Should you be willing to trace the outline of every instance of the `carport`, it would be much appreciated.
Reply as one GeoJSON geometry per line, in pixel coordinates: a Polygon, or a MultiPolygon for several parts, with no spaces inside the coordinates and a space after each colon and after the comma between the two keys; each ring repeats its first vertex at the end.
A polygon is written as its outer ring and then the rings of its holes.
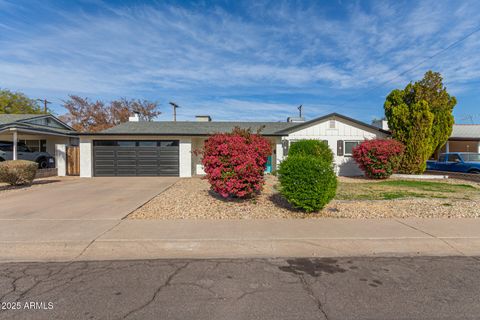
{"type": "Polygon", "coordinates": [[[43,130],[35,130],[18,127],[0,128],[0,141],[10,141],[13,143],[12,154],[12,160],[17,160],[24,150],[20,149],[18,143],[20,141],[24,142],[28,147],[34,151],[48,152],[53,156],[55,153],[55,144],[69,144],[71,135],[50,132],[43,130]]]}
{"type": "Polygon", "coordinates": [[[2,159],[5,160],[16,160],[21,158],[22,153],[28,150],[23,150],[19,142],[21,142],[27,146],[29,150],[36,152],[48,152],[50,155],[55,156],[55,144],[61,144],[68,145],[75,144],[78,139],[74,130],[62,121],[51,115],[47,114],[40,115],[18,114],[0,114],[0,141],[12,141],[11,159],[2,159]]]}

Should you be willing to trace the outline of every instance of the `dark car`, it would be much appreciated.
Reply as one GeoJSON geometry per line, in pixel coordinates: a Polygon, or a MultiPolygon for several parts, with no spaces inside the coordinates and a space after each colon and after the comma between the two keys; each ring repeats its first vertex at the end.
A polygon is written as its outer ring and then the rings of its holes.
{"type": "MultiPolygon", "coordinates": [[[[40,169],[51,168],[55,166],[55,162],[54,158],[49,153],[45,152],[39,152],[31,151],[26,144],[19,142],[17,144],[17,160],[27,160],[37,162],[40,169]]],[[[13,142],[9,141],[0,141],[0,162],[7,160],[13,160],[13,142]]]]}

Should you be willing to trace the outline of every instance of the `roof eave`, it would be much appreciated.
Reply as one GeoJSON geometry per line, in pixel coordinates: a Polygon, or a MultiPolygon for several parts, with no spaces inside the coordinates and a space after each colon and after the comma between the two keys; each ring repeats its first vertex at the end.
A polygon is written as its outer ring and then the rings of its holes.
{"type": "Polygon", "coordinates": [[[288,135],[288,134],[296,131],[304,127],[308,127],[310,125],[329,118],[334,117],[338,117],[357,124],[371,129],[377,131],[387,134],[391,135],[391,132],[363,122],[343,115],[338,113],[331,113],[326,115],[310,120],[306,122],[300,123],[287,129],[277,132],[279,133],[288,135]]]}
{"type": "MultiPolygon", "coordinates": [[[[121,133],[115,132],[116,133],[96,132],[77,132],[76,135],[81,136],[208,136],[216,134],[217,133],[139,133],[125,132],[121,133]]],[[[275,133],[272,133],[268,134],[260,134],[263,136],[284,136],[284,134],[275,133]]]]}

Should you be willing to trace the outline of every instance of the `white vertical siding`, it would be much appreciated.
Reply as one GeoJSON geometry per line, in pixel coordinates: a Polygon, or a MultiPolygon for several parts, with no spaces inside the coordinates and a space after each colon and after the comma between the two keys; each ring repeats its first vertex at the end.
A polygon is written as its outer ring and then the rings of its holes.
{"type": "Polygon", "coordinates": [[[67,164],[66,155],[66,147],[68,147],[64,144],[56,144],[55,147],[55,163],[57,170],[58,177],[59,176],[66,176],[66,168],[67,164]]]}
{"type": "Polygon", "coordinates": [[[283,145],[281,140],[279,139],[281,141],[277,141],[275,147],[276,145],[275,152],[275,165],[274,169],[277,171],[281,162],[284,158],[283,149],[283,145]]]}
{"type": "Polygon", "coordinates": [[[302,140],[306,139],[319,140],[326,140],[334,155],[337,174],[340,175],[349,176],[362,175],[362,173],[355,162],[352,157],[346,156],[337,156],[337,140],[350,141],[360,141],[377,138],[385,138],[387,135],[381,132],[341,118],[329,118],[313,124],[307,127],[291,133],[283,139],[290,140],[302,140]],[[335,119],[335,128],[330,128],[330,120],[335,119]]]}
{"type": "Polygon", "coordinates": [[[180,177],[191,177],[192,175],[192,139],[190,138],[181,138],[179,144],[179,173],[180,177]]]}
{"type": "Polygon", "coordinates": [[[80,148],[80,177],[87,177],[89,178],[93,176],[93,154],[92,139],[88,138],[81,137],[79,146],[80,148]]]}

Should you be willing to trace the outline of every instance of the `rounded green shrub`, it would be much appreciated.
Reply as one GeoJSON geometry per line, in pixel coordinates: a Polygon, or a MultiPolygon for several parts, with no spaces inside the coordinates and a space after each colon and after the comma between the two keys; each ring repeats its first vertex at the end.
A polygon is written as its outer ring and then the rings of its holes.
{"type": "Polygon", "coordinates": [[[304,155],[309,155],[317,157],[321,159],[330,163],[333,163],[333,154],[327,143],[323,141],[317,140],[301,140],[292,143],[289,149],[288,154],[289,156],[304,155]]]}
{"type": "Polygon", "coordinates": [[[12,161],[6,161],[0,162],[0,182],[9,184],[13,186],[20,185],[30,185],[35,178],[38,166],[39,165],[35,162],[23,160],[14,160],[12,161]]]}
{"type": "Polygon", "coordinates": [[[307,212],[319,211],[333,199],[336,193],[337,183],[337,179],[331,163],[314,156],[308,155],[289,155],[280,165],[279,174],[280,192],[287,200],[290,204],[307,212]]]}

